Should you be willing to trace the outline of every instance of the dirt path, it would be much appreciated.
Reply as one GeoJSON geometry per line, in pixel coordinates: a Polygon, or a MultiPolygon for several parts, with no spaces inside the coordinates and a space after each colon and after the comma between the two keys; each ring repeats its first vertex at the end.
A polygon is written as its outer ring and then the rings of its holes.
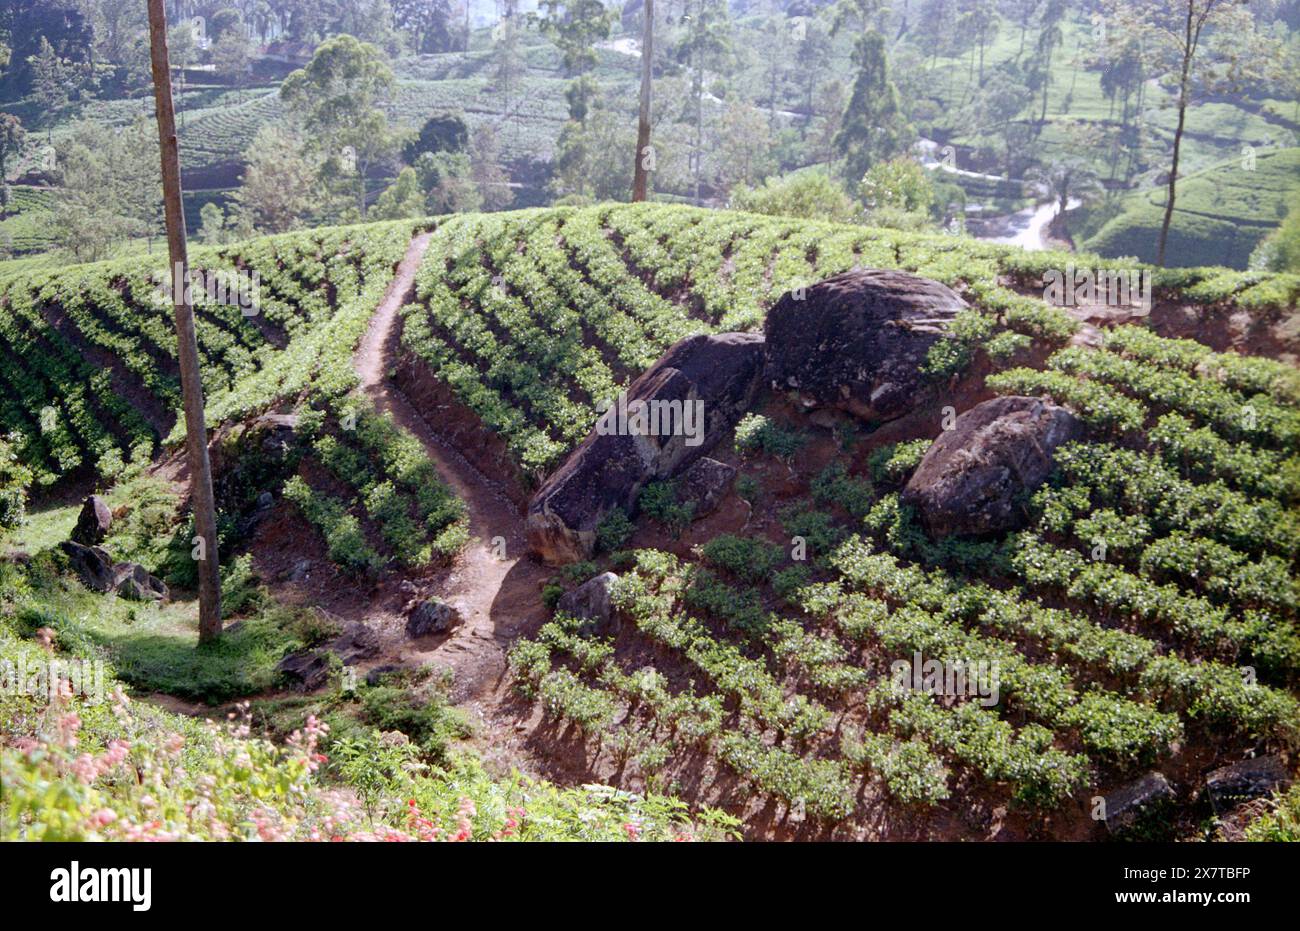
{"type": "Polygon", "coordinates": [[[498,486],[441,439],[430,424],[388,379],[399,346],[398,310],[413,294],[415,276],[433,233],[422,233],[413,239],[354,356],[353,363],[363,389],[379,410],[389,412],[398,424],[418,438],[443,479],[468,508],[472,540],[439,585],[439,596],[459,606],[463,620],[449,635],[407,642],[399,651],[380,660],[414,666],[429,664],[451,667],[455,674],[454,699],[460,702],[478,702],[498,691],[506,663],[505,651],[510,641],[542,619],[540,587],[548,572],[527,556],[521,513],[498,486]]]}

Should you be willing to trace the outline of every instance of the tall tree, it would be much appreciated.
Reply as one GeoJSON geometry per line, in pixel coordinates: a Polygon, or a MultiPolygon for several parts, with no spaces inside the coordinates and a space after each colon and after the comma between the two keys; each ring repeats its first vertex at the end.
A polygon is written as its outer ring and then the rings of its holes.
{"type": "Polygon", "coordinates": [[[68,79],[69,63],[60,57],[46,37],[41,36],[37,53],[29,58],[30,84],[33,95],[47,113],[63,106],[68,100],[68,79]]]}
{"type": "Polygon", "coordinates": [[[856,185],[875,161],[889,158],[905,149],[913,140],[914,132],[901,110],[897,91],[890,77],[884,38],[873,30],[858,38],[852,59],[858,70],[849,102],[844,112],[840,128],[834,139],[834,147],[845,160],[844,173],[850,184],[856,185]]]}
{"type": "Polygon", "coordinates": [[[694,181],[694,201],[700,203],[703,161],[705,75],[709,69],[722,67],[731,50],[731,24],[726,3],[721,0],[695,0],[687,5],[689,12],[684,15],[685,32],[675,51],[678,62],[688,63],[691,71],[691,97],[693,105],[694,136],[692,150],[692,169],[694,181]]]}
{"type": "Polygon", "coordinates": [[[1056,222],[1061,232],[1068,235],[1067,214],[1072,198],[1084,202],[1095,199],[1103,193],[1103,187],[1089,159],[1079,155],[1068,155],[1052,160],[1046,165],[1033,168],[1027,174],[1030,179],[1040,184],[1057,205],[1056,222]]]}
{"type": "Polygon", "coordinates": [[[471,165],[471,176],[479,194],[484,209],[491,211],[504,209],[514,200],[514,193],[510,186],[509,176],[501,164],[496,129],[490,124],[484,124],[473,133],[469,149],[471,165]]]}
{"type": "Polygon", "coordinates": [[[1167,182],[1166,202],[1157,249],[1156,265],[1164,266],[1169,233],[1175,207],[1178,176],[1187,113],[1195,91],[1220,89],[1234,85],[1276,63],[1278,51],[1276,45],[1255,33],[1246,0],[1109,0],[1108,9],[1117,28],[1142,33],[1146,48],[1174,78],[1177,117],[1167,182]],[[1215,29],[1220,33],[1220,43],[1209,42],[1215,29]]]}
{"type": "Polygon", "coordinates": [[[452,12],[449,0],[396,0],[392,5],[394,25],[411,36],[414,51],[425,54],[451,51],[453,47],[451,24],[452,12]]]}
{"type": "Polygon", "coordinates": [[[515,86],[526,72],[526,65],[520,50],[519,31],[521,18],[518,14],[518,0],[505,0],[505,9],[501,19],[492,29],[492,84],[502,97],[502,115],[508,116],[515,86]]]}
{"type": "Polygon", "coordinates": [[[6,113],[0,113],[0,185],[7,183],[8,173],[12,163],[22,151],[26,136],[26,132],[19,117],[6,113]]]}
{"type": "Polygon", "coordinates": [[[1040,29],[1036,45],[1037,56],[1042,69],[1042,102],[1039,123],[1040,130],[1045,121],[1048,104],[1048,95],[1052,80],[1052,60],[1054,51],[1063,43],[1064,35],[1061,24],[1068,10],[1066,0],[1047,0],[1040,23],[1040,29]]]}
{"type": "Polygon", "coordinates": [[[256,230],[269,233],[284,232],[296,228],[309,216],[323,206],[317,196],[316,167],[303,156],[304,145],[300,139],[285,127],[268,123],[259,130],[245,154],[246,164],[239,188],[234,195],[238,215],[256,230]]]}
{"type": "Polygon", "coordinates": [[[650,141],[651,133],[652,80],[654,21],[654,0],[644,0],[642,40],[640,54],[640,82],[637,138],[634,161],[634,175],[632,197],[633,202],[646,201],[649,191],[649,180],[654,160],[650,141]]]}
{"type": "Polygon", "coordinates": [[[191,498],[195,522],[200,604],[199,643],[206,643],[218,638],[222,630],[216,516],[207,441],[203,394],[193,310],[188,299],[189,273],[178,146],[173,107],[164,0],[148,0],[148,5],[155,104],[161,154],[161,168],[172,277],[173,294],[191,486],[191,498]]]}
{"type": "Polygon", "coordinates": [[[322,181],[352,189],[357,216],[365,217],[370,167],[393,152],[395,144],[382,107],[389,102],[397,82],[378,48],[348,35],[337,35],[318,46],[309,65],[290,74],[280,87],[280,96],[295,116],[301,119],[310,141],[321,156],[322,181]]]}

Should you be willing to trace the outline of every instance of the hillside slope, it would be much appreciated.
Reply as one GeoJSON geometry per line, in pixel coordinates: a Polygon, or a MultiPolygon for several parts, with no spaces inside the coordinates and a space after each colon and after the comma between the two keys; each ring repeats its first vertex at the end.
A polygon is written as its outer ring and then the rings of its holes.
{"type": "MultiPolygon", "coordinates": [[[[398,665],[401,676],[430,660],[447,670],[453,694],[472,695],[493,755],[565,783],[599,781],[651,793],[670,785],[691,804],[720,806],[743,818],[750,836],[1095,838],[1105,833],[1088,813],[1094,797],[1158,766],[1175,788],[1164,832],[1196,837],[1205,797],[1198,790],[1204,770],[1254,753],[1290,750],[1300,733],[1296,694],[1300,396],[1292,367],[1223,348],[1286,354],[1300,279],[1210,268],[1156,272],[1151,327],[1125,324],[1112,307],[1065,309],[1042,300],[1044,275],[1069,264],[1102,263],[1090,256],[1031,254],[971,240],[646,204],[456,216],[253,240],[196,256],[196,266],[262,271],[260,313],[206,303],[198,311],[224,506],[236,517],[222,551],[307,615],[283,617],[254,606],[232,644],[277,628],[257,649],[273,664],[284,650],[318,646],[343,624],[374,625],[383,642],[358,668],[398,665]],[[907,269],[953,286],[969,305],[923,368],[940,401],[885,425],[808,414],[773,392],[759,400],[732,436],[709,453],[740,470],[717,513],[697,521],[669,482],[603,535],[605,549],[594,562],[550,574],[510,551],[465,635],[403,636],[403,604],[487,579],[471,570],[498,537],[516,546],[519,506],[590,430],[598,403],[624,387],[683,335],[761,328],[768,309],[783,293],[858,264],[907,269]],[[1072,408],[1087,433],[1061,456],[1058,473],[1024,506],[1028,530],[986,539],[930,539],[897,495],[952,406],[955,414],[996,393],[1046,395],[1072,408]],[[890,690],[884,671],[899,657],[973,658],[999,664],[1003,699],[991,707],[890,690]],[[604,568],[623,578],[615,591],[623,623],[614,637],[559,616],[541,625],[558,596],[604,568]],[[511,674],[455,688],[486,655],[511,674]],[[1205,329],[1214,346],[1153,334],[1205,329]]],[[[143,262],[97,264],[0,280],[0,351],[8,365],[0,426],[36,475],[33,528],[68,496],[122,478],[171,473],[177,402],[166,315],[143,262]]],[[[129,627],[153,614],[81,611],[83,594],[34,602],[25,594],[26,636],[37,620],[127,657],[127,677],[139,689],[176,681],[157,672],[129,627]]],[[[263,705],[268,719],[300,712],[324,692],[289,701],[272,694],[263,705]]],[[[164,533],[185,540],[181,513],[163,518],[164,533]]],[[[189,633],[168,631],[170,663],[189,633]]],[[[187,697],[231,697],[231,685],[187,697]]],[[[143,506],[126,500],[124,525],[143,506]]]]}
{"type": "MultiPolygon", "coordinates": [[[[1248,170],[1241,156],[1180,178],[1167,250],[1172,265],[1184,266],[1219,264],[1245,269],[1253,249],[1284,217],[1288,195],[1300,181],[1300,148],[1262,150],[1248,170]]],[[[1154,261],[1167,195],[1164,187],[1126,195],[1120,202],[1120,211],[1084,242],[1085,247],[1106,256],[1135,256],[1144,261],[1154,261]]]]}

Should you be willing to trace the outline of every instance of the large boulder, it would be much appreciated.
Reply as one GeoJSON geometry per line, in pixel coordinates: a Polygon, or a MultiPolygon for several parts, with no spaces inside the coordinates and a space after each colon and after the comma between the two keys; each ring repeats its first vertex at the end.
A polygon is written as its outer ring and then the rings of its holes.
{"type": "Polygon", "coordinates": [[[932,345],[948,336],[949,323],[967,304],[948,286],[901,271],[857,268],[785,294],[769,312],[764,325],[768,359],[764,376],[774,390],[794,393],[805,408],[836,407],[872,422],[892,420],[915,408],[934,387],[920,369],[932,345]]]}
{"type": "Polygon", "coordinates": [[[111,527],[113,520],[112,512],[104,499],[97,495],[91,495],[86,498],[71,536],[72,541],[87,546],[95,546],[103,542],[111,527]]]}
{"type": "Polygon", "coordinates": [[[89,546],[71,540],[60,543],[60,548],[67,556],[70,568],[76,573],[86,587],[95,592],[106,593],[114,588],[117,581],[113,558],[102,548],[97,546],[89,546]]]}
{"type": "Polygon", "coordinates": [[[1206,786],[1209,797],[1216,811],[1222,811],[1240,802],[1268,794],[1289,783],[1289,774],[1280,757],[1275,754],[1240,761],[1214,770],[1206,776],[1206,786]]]}
{"type": "Polygon", "coordinates": [[[611,592],[614,584],[618,582],[620,576],[611,572],[606,572],[590,579],[577,588],[563,595],[557,603],[557,612],[586,621],[584,627],[599,635],[616,635],[618,631],[617,615],[613,612],[611,592]]]}
{"type": "Polygon", "coordinates": [[[328,644],[328,649],[337,655],[345,666],[353,665],[360,660],[373,657],[379,653],[381,645],[379,636],[374,629],[360,621],[348,624],[340,635],[328,644]]]}
{"type": "Polygon", "coordinates": [[[606,411],[593,431],[535,494],[528,509],[527,532],[530,548],[551,565],[585,559],[593,553],[597,525],[615,507],[631,512],[641,490],[648,482],[671,478],[709,450],[734,425],[751,404],[761,380],[764,361],[763,338],[757,334],[731,333],[689,337],[675,344],[606,411]]]}
{"type": "Polygon", "coordinates": [[[285,656],[276,667],[278,673],[290,684],[305,692],[313,691],[325,684],[330,675],[331,665],[327,652],[317,650],[305,650],[285,656]]]}
{"type": "Polygon", "coordinates": [[[902,502],[915,507],[925,528],[936,537],[952,534],[984,534],[1014,529],[1023,517],[1022,497],[1043,484],[1053,469],[1055,449],[1081,435],[1081,423],[1068,410],[1041,399],[1013,396],[990,399],[963,413],[931,446],[902,492],[902,502]]]}

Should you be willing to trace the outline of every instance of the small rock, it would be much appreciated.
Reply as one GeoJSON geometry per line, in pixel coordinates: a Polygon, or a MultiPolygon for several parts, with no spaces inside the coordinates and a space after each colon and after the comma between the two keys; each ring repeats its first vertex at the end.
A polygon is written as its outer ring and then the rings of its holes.
{"type": "Polygon", "coordinates": [[[1156,806],[1174,797],[1174,790],[1161,772],[1152,772],[1138,780],[1112,792],[1104,798],[1105,810],[1105,821],[1108,832],[1118,834],[1123,832],[1156,806]]]}
{"type": "Polygon", "coordinates": [[[256,500],[257,507],[264,510],[272,507],[274,503],[274,497],[270,491],[263,491],[258,496],[256,500]]]}
{"type": "Polygon", "coordinates": [[[561,597],[557,605],[557,612],[587,621],[586,627],[599,636],[616,636],[619,629],[618,615],[612,610],[611,593],[612,586],[619,580],[619,576],[611,572],[606,572],[591,579],[561,597]]]}
{"type": "Polygon", "coordinates": [[[251,428],[254,433],[261,433],[261,450],[273,460],[283,459],[296,442],[297,438],[298,414],[289,414],[267,413],[258,418],[251,428]]]}
{"type": "Polygon", "coordinates": [[[113,515],[105,500],[97,495],[91,495],[86,498],[70,539],[86,546],[95,546],[103,541],[111,528],[113,521],[113,515]]]}
{"type": "Polygon", "coordinates": [[[459,613],[455,607],[438,599],[428,599],[417,604],[411,612],[406,625],[407,636],[414,638],[443,633],[451,629],[460,619],[459,613]]]}
{"type": "Polygon", "coordinates": [[[728,493],[736,476],[736,468],[705,456],[696,461],[681,476],[677,491],[678,502],[694,504],[693,518],[698,519],[714,512],[728,493]]]}
{"type": "Polygon", "coordinates": [[[328,656],[323,651],[308,650],[290,654],[282,659],[276,668],[289,681],[303,691],[312,691],[323,685],[329,677],[330,667],[328,656]]]}
{"type": "Polygon", "coordinates": [[[140,564],[130,563],[119,563],[113,567],[115,578],[113,589],[120,597],[136,601],[166,601],[169,596],[169,590],[165,583],[149,573],[140,564]]]}
{"type": "Polygon", "coordinates": [[[289,581],[296,582],[303,582],[309,577],[313,564],[311,560],[305,559],[300,559],[295,562],[288,575],[289,581]]]}
{"type": "Polygon", "coordinates": [[[69,540],[60,544],[60,549],[67,555],[70,566],[86,587],[95,592],[106,593],[112,589],[117,581],[112,558],[103,548],[96,546],[88,546],[69,540]]]}
{"type": "Polygon", "coordinates": [[[1216,811],[1231,807],[1240,802],[1266,795],[1290,781],[1288,773],[1280,757],[1275,754],[1241,761],[1212,771],[1206,778],[1206,786],[1211,801],[1216,811]]]}
{"type": "Polygon", "coordinates": [[[329,644],[329,649],[339,656],[344,665],[352,665],[359,660],[375,656],[379,652],[380,646],[378,634],[373,629],[361,622],[353,622],[346,627],[341,635],[329,644]]]}

